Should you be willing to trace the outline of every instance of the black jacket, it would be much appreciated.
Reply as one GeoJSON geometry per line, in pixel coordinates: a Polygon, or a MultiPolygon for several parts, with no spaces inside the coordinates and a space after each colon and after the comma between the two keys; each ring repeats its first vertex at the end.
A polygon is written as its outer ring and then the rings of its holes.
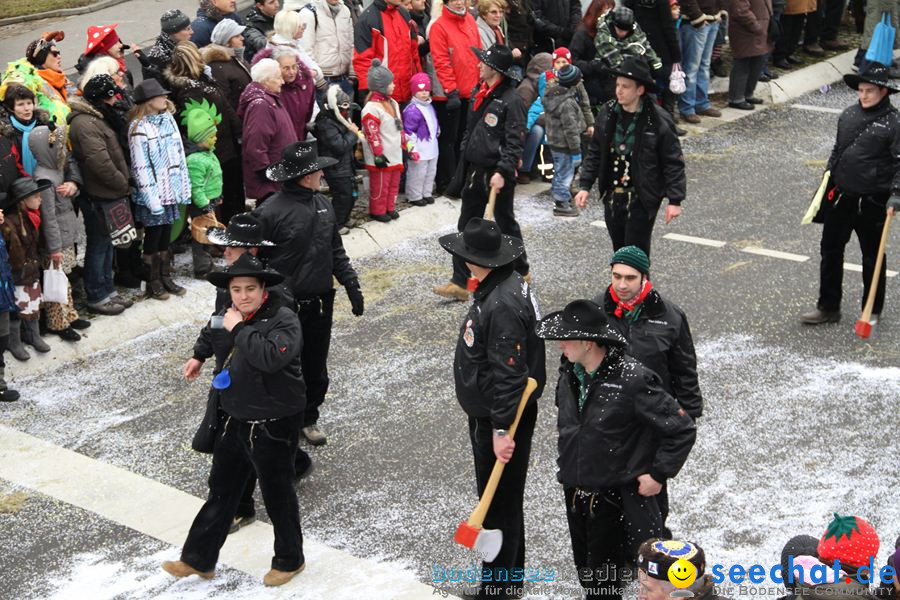
{"type": "Polygon", "coordinates": [[[152,46],[146,51],[142,50],[139,57],[142,67],[142,79],[157,79],[163,86],[166,83],[163,72],[171,62],[176,44],[174,40],[165,32],[161,32],[152,46]]]}
{"type": "Polygon", "coordinates": [[[656,374],[624,354],[622,349],[612,347],[593,378],[583,412],[578,411],[578,380],[569,361],[563,358],[556,393],[559,437],[558,480],[566,487],[577,487],[593,492],[608,488],[633,484],[638,476],[648,472],[659,484],[676,475],[686,460],[695,440],[696,429],[693,421],[671,396],[664,391],[656,374]]]}
{"type": "Polygon", "coordinates": [[[521,52],[523,56],[515,62],[524,68],[532,55],[534,40],[534,26],[532,8],[532,0],[507,0],[508,10],[506,15],[507,29],[507,43],[510,48],[518,48],[521,52]]]}
{"type": "Polygon", "coordinates": [[[653,288],[642,303],[642,310],[634,322],[615,316],[616,305],[608,290],[593,300],[601,306],[610,317],[610,322],[629,342],[627,353],[659,376],[664,390],[676,400],[694,420],[702,416],[703,402],[697,375],[695,350],[689,325],[684,312],[676,305],[666,300],[653,288]]]}
{"type": "MultiPolygon", "coordinates": [[[[216,374],[227,364],[232,385],[218,392],[220,407],[237,420],[246,421],[279,418],[296,414],[304,410],[306,402],[306,387],[301,373],[300,357],[303,341],[299,319],[292,310],[284,305],[280,295],[270,292],[268,298],[250,320],[239,323],[230,332],[225,329],[212,329],[207,323],[194,347],[194,358],[203,361],[212,356],[216,357],[216,374]]],[[[224,313],[224,306],[216,312],[224,313]]]]}
{"type": "Polygon", "coordinates": [[[245,25],[256,29],[265,36],[274,31],[274,17],[269,17],[264,14],[255,6],[246,13],[243,19],[245,25]]]}
{"type": "Polygon", "coordinates": [[[524,147],[523,134],[526,122],[526,108],[516,90],[515,82],[505,77],[475,109],[474,100],[480,83],[473,89],[466,130],[461,143],[461,154],[469,165],[488,170],[499,172],[508,179],[514,178],[524,147]]]}
{"type": "MultiPolygon", "coordinates": [[[[650,214],[655,214],[665,196],[671,205],[680,205],[685,196],[686,186],[685,166],[681,147],[671,115],[644,95],[642,100],[644,107],[635,133],[636,139],[631,166],[631,177],[640,199],[650,214]]],[[[617,100],[610,100],[600,107],[594,126],[594,134],[590,142],[587,154],[580,170],[580,189],[589,190],[598,179],[601,197],[611,190],[610,163],[610,140],[614,138],[615,125],[614,108],[617,100]]]]}
{"type": "Polygon", "coordinates": [[[832,172],[832,179],[841,191],[859,195],[877,195],[900,194],[900,114],[887,97],[878,106],[865,110],[857,103],[845,109],[839,118],[837,137],[827,166],[832,172]],[[849,145],[838,160],[839,148],[849,145]]]}
{"type": "Polygon", "coordinates": [[[594,39],[583,24],[576,29],[568,47],[573,56],[573,64],[581,70],[583,77],[582,81],[590,97],[592,107],[603,101],[604,93],[603,81],[608,79],[607,66],[602,59],[598,57],[594,39]]]}
{"type": "Polygon", "coordinates": [[[536,315],[534,299],[530,289],[510,264],[495,270],[480,284],[474,295],[474,301],[463,322],[456,348],[454,364],[455,385],[457,398],[467,415],[478,418],[490,418],[494,428],[508,429],[514,421],[517,407],[529,376],[538,381],[538,387],[529,400],[529,404],[536,402],[543,390],[546,379],[544,341],[535,335],[536,315]]]}
{"type": "Polygon", "coordinates": [[[625,0],[624,5],[633,10],[635,20],[644,32],[652,48],[657,54],[664,65],[669,67],[675,63],[680,63],[682,59],[678,35],[675,28],[675,22],[672,18],[670,3],[666,0],[625,0]]]}
{"type": "Polygon", "coordinates": [[[531,0],[532,8],[532,16],[534,24],[535,52],[541,51],[552,52],[556,47],[568,45],[576,28],[582,17],[581,0],[531,0]]]}
{"type": "Polygon", "coordinates": [[[264,239],[272,241],[276,246],[261,249],[261,254],[269,266],[286,276],[285,285],[297,300],[308,299],[329,293],[332,289],[332,276],[336,277],[341,285],[345,286],[359,279],[344,249],[331,202],[324,196],[288,181],[280,191],[269,197],[255,212],[262,222],[264,239]]]}
{"type": "Polygon", "coordinates": [[[352,165],[353,157],[353,152],[359,140],[358,136],[344,125],[338,121],[331,109],[324,108],[317,114],[315,122],[315,134],[319,156],[331,157],[339,160],[336,165],[326,168],[325,171],[328,177],[354,177],[355,173],[352,165]]]}

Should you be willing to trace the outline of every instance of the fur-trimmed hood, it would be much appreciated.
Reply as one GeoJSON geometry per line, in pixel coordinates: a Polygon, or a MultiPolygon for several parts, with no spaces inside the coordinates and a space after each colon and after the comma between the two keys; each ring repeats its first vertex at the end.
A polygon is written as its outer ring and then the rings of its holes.
{"type": "Polygon", "coordinates": [[[212,62],[228,62],[234,57],[234,53],[230,49],[220,45],[211,43],[203,48],[201,51],[201,55],[205,63],[208,64],[212,62]]]}
{"type": "Polygon", "coordinates": [[[163,76],[170,87],[171,91],[175,92],[192,88],[199,88],[204,89],[210,93],[214,93],[219,90],[214,81],[210,79],[205,74],[201,74],[199,79],[195,79],[187,76],[175,75],[170,67],[166,67],[163,72],[163,76]]]}
{"type": "Polygon", "coordinates": [[[78,114],[86,114],[100,119],[104,119],[103,114],[95,107],[82,97],[76,96],[69,101],[69,106],[72,112],[68,115],[67,122],[69,125],[78,114]]]}
{"type": "MultiPolygon", "coordinates": [[[[6,108],[0,105],[0,136],[8,138],[15,136],[15,130],[10,120],[11,115],[6,108]]],[[[51,126],[51,122],[50,115],[45,109],[35,108],[35,113],[37,120],[37,125],[51,126]]]]}

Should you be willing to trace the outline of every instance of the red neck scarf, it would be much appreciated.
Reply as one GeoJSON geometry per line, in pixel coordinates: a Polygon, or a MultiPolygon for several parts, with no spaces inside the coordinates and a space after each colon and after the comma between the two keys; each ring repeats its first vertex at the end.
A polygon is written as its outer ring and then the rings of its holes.
{"type": "Polygon", "coordinates": [[[502,82],[502,77],[497,83],[490,87],[487,82],[482,82],[475,96],[473,104],[473,110],[477,110],[484,99],[502,82]]]}
{"type": "Polygon", "coordinates": [[[39,231],[41,222],[41,215],[39,210],[26,209],[26,213],[29,219],[33,225],[36,231],[39,231]]]}
{"type": "Polygon", "coordinates": [[[629,316],[638,308],[652,289],[652,285],[649,279],[645,278],[640,291],[631,301],[621,301],[617,295],[613,286],[611,284],[609,289],[611,297],[617,306],[614,312],[615,316],[621,318],[625,313],[629,316]]]}

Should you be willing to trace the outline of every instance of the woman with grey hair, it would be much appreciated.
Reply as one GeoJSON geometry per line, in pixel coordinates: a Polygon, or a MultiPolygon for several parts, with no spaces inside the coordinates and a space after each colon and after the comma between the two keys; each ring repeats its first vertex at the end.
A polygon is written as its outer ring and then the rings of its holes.
{"type": "Polygon", "coordinates": [[[237,115],[243,120],[243,154],[242,163],[244,180],[247,197],[256,199],[257,205],[280,188],[280,184],[268,180],[265,173],[267,167],[279,161],[284,147],[298,141],[292,121],[283,101],[281,94],[284,83],[281,67],[276,59],[264,58],[256,62],[251,69],[252,82],[247,86],[241,96],[237,115]]]}
{"type": "Polygon", "coordinates": [[[276,60],[280,66],[282,78],[284,82],[281,89],[281,100],[291,118],[298,141],[305,140],[309,123],[314,120],[318,112],[318,107],[316,99],[315,73],[300,61],[296,53],[291,49],[277,46],[274,50],[267,48],[259,52],[252,63],[257,64],[261,59],[268,58],[276,60]]]}

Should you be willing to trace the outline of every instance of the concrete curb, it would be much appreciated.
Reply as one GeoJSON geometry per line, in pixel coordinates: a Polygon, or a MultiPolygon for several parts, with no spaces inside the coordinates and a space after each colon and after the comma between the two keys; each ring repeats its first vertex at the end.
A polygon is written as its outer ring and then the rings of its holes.
{"type": "Polygon", "coordinates": [[[33,21],[50,18],[71,16],[89,13],[107,8],[129,1],[130,0],[101,0],[103,1],[80,7],[58,9],[25,15],[0,19],[0,27],[25,22],[33,21]]]}

